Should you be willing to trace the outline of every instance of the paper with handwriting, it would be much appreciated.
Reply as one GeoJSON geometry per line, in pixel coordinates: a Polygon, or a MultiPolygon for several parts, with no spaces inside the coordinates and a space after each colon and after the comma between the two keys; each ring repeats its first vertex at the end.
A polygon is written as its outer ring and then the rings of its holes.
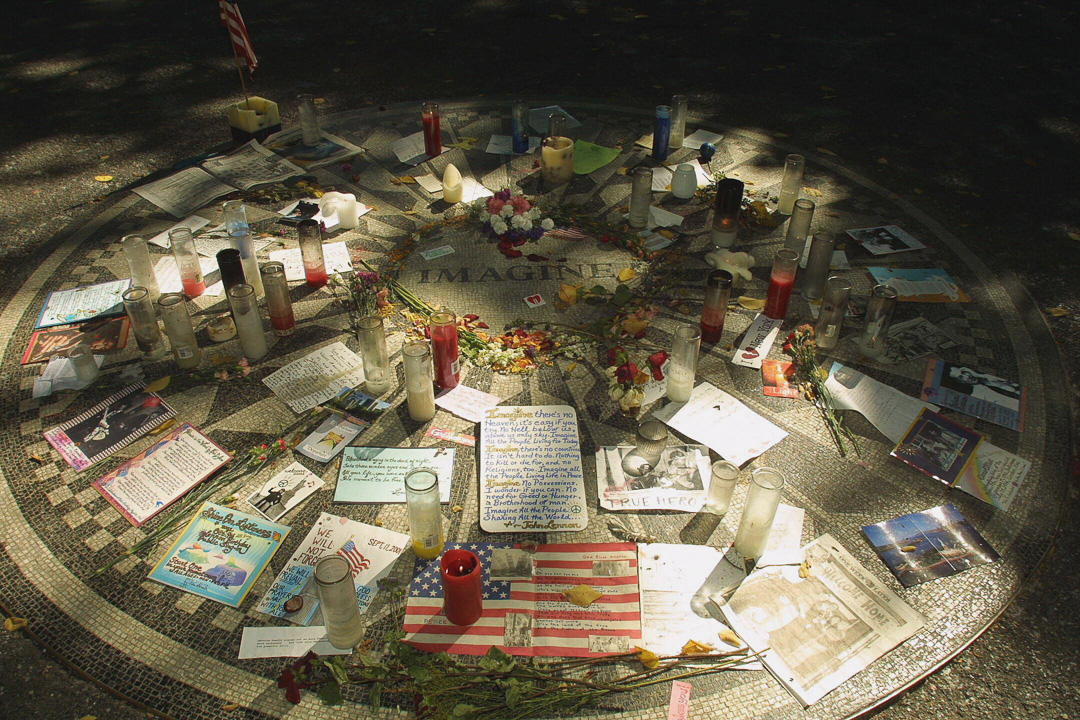
{"type": "Polygon", "coordinates": [[[263,381],[272,391],[296,413],[302,413],[333,397],[344,387],[359,387],[365,382],[361,358],[339,341],[317,350],[283,367],[267,376],[263,381]]]}

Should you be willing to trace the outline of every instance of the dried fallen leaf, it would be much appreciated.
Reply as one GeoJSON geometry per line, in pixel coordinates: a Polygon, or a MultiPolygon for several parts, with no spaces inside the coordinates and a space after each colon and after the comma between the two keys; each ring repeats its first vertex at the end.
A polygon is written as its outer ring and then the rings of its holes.
{"type": "Polygon", "coordinates": [[[714,648],[710,645],[698,642],[694,640],[689,640],[683,647],[680,654],[687,655],[695,655],[708,654],[712,652],[714,648]]]}
{"type": "Polygon", "coordinates": [[[107,155],[104,155],[100,156],[99,160],[106,160],[111,156],[107,155]]]}
{"type": "Polygon", "coordinates": [[[214,353],[211,358],[211,363],[216,366],[222,365],[223,364],[235,362],[235,358],[231,356],[226,356],[216,353],[214,353]]]}
{"type": "Polygon", "coordinates": [[[1068,315],[1069,311],[1065,308],[1061,306],[1057,306],[1046,310],[1047,314],[1054,317],[1062,317],[1068,315]]]}
{"type": "Polygon", "coordinates": [[[629,168],[625,166],[620,167],[616,169],[616,174],[619,175],[627,175],[629,168]]]}
{"type": "Polygon", "coordinates": [[[175,418],[170,418],[148,432],[148,435],[153,436],[159,435],[170,429],[175,423],[175,418]]]}
{"type": "Polygon", "coordinates": [[[165,376],[148,384],[145,389],[146,392],[158,392],[166,388],[169,384],[171,379],[171,375],[165,376]]]}
{"type": "Polygon", "coordinates": [[[1067,233],[1067,237],[1071,239],[1076,241],[1080,241],[1080,233],[1074,232],[1075,231],[1071,231],[1067,233]]]}
{"type": "Polygon", "coordinates": [[[553,19],[561,21],[565,21],[566,19],[565,17],[561,15],[556,13],[557,14],[550,14],[549,17],[553,19]]]}
{"type": "Polygon", "coordinates": [[[830,92],[836,92],[835,88],[828,86],[822,85],[818,87],[823,91],[830,92]]]}
{"type": "Polygon", "coordinates": [[[636,271],[633,269],[628,267],[619,271],[617,278],[620,282],[626,282],[632,279],[636,276],[636,271]]]}
{"type": "Polygon", "coordinates": [[[373,522],[373,525],[377,527],[382,527],[383,523],[381,519],[376,518],[373,522]]]}
{"type": "Polygon", "coordinates": [[[666,229],[660,229],[656,233],[668,239],[673,239],[676,235],[676,233],[670,230],[666,229]]]}
{"type": "Polygon", "coordinates": [[[831,156],[836,156],[836,153],[826,148],[820,147],[816,148],[816,150],[821,153],[831,156]]]}
{"type": "Polygon", "coordinates": [[[913,188],[913,192],[920,195],[924,193],[923,192],[920,188],[915,187],[917,188],[913,188]]]}
{"type": "Polygon", "coordinates": [[[395,179],[399,180],[401,183],[408,184],[416,184],[416,179],[412,176],[401,176],[395,179]]]}
{"type": "Polygon", "coordinates": [[[741,645],[740,641],[736,633],[729,629],[724,629],[719,631],[718,636],[722,641],[729,645],[736,647],[740,647],[741,645]]]}
{"type": "Polygon", "coordinates": [[[784,138],[791,137],[787,134],[782,132],[776,132],[772,134],[774,135],[772,136],[780,138],[784,138]]]}
{"type": "Polygon", "coordinates": [[[635,651],[637,652],[637,656],[645,669],[654,669],[658,667],[659,663],[659,657],[654,653],[641,647],[635,647],[635,651]]]}
{"type": "Polygon", "coordinates": [[[229,703],[222,706],[221,710],[228,712],[231,712],[236,710],[240,707],[239,703],[229,703]]]}
{"type": "Polygon", "coordinates": [[[458,513],[463,511],[463,507],[460,505],[454,505],[451,512],[458,513]]]}
{"type": "Polygon", "coordinates": [[[877,163],[885,165],[885,164],[889,164],[887,158],[883,157],[880,157],[877,159],[877,163]]]}
{"type": "Polygon", "coordinates": [[[803,187],[803,193],[809,196],[814,197],[823,197],[823,192],[815,188],[807,187],[803,187]]]}
{"type": "Polygon", "coordinates": [[[582,584],[561,592],[562,596],[569,602],[580,607],[588,607],[603,595],[587,585],[582,584]]]}
{"type": "Polygon", "coordinates": [[[809,577],[809,571],[810,567],[808,563],[805,562],[799,566],[798,573],[800,578],[805,579],[809,577]]]}
{"type": "Polygon", "coordinates": [[[105,183],[109,182],[113,180],[113,176],[109,175],[98,175],[94,177],[94,181],[105,183]]]}
{"type": "Polygon", "coordinates": [[[8,631],[15,631],[23,629],[27,626],[27,622],[24,618],[14,617],[7,617],[4,622],[4,629],[8,631]]]}
{"type": "Polygon", "coordinates": [[[746,310],[755,311],[764,309],[765,305],[765,299],[752,298],[747,296],[739,296],[737,299],[737,303],[746,310]]]}
{"type": "Polygon", "coordinates": [[[315,97],[313,103],[319,105],[324,104],[326,103],[326,99],[321,97],[315,97]]]}
{"type": "Polygon", "coordinates": [[[906,545],[901,548],[902,553],[903,552],[912,552],[917,549],[915,545],[906,545]]]}
{"type": "MultiPolygon", "coordinates": [[[[840,217],[840,213],[833,211],[825,211],[825,215],[829,217],[840,217]]],[[[837,249],[842,249],[838,247],[837,249]]]]}

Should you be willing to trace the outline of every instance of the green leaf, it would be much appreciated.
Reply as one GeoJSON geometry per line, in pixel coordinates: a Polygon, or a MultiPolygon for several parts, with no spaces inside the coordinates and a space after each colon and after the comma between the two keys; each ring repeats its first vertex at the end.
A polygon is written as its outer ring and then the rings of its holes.
{"type": "Polygon", "coordinates": [[[369,703],[372,708],[379,708],[381,704],[381,696],[383,688],[382,683],[374,683],[369,692],[369,703]]]}
{"type": "Polygon", "coordinates": [[[323,663],[331,672],[334,679],[337,683],[347,683],[349,680],[346,668],[345,668],[343,656],[338,655],[330,660],[324,660],[323,663]]]}
{"type": "Polygon", "coordinates": [[[332,706],[338,705],[343,703],[340,686],[337,681],[331,680],[320,687],[317,694],[320,699],[325,705],[332,706]]]}
{"type": "Polygon", "coordinates": [[[476,707],[472,705],[464,703],[461,703],[454,706],[452,713],[452,717],[464,717],[475,716],[477,711],[476,707]]]}
{"type": "Polygon", "coordinates": [[[422,667],[412,667],[407,670],[407,674],[412,678],[419,683],[427,683],[432,680],[433,676],[429,669],[422,667]]]}
{"type": "Polygon", "coordinates": [[[612,301],[613,304],[620,307],[628,302],[632,299],[632,293],[629,287],[624,284],[619,284],[616,288],[612,301]]]}
{"type": "Polygon", "coordinates": [[[601,285],[597,285],[592,287],[589,291],[590,294],[597,295],[605,295],[609,294],[605,287],[601,285]]]}
{"type": "Polygon", "coordinates": [[[514,658],[496,646],[494,646],[489,649],[483,660],[492,660],[495,667],[487,669],[496,669],[502,672],[507,672],[515,667],[516,663],[514,658]]]}
{"type": "Polygon", "coordinates": [[[507,707],[512,709],[517,705],[520,700],[522,689],[519,683],[514,682],[505,690],[505,702],[507,707]]]}

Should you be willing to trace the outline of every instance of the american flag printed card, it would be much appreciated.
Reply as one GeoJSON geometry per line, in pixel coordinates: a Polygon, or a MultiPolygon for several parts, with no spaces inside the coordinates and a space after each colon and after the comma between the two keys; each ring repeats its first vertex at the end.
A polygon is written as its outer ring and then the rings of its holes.
{"type": "Polygon", "coordinates": [[[593,657],[629,651],[642,642],[636,543],[550,544],[530,546],[480,542],[446,544],[444,550],[461,549],[475,553],[480,558],[483,610],[480,620],[470,626],[455,626],[444,617],[439,557],[432,561],[418,560],[407,598],[404,629],[407,642],[421,650],[480,656],[496,645],[511,655],[554,657],[593,657]],[[602,595],[588,607],[580,607],[568,601],[561,592],[585,584],[602,595]]]}

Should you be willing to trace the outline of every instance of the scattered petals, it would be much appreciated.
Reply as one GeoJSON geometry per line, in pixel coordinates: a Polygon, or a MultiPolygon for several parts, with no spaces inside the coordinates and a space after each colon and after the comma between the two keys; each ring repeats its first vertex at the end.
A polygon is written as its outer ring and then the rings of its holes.
{"type": "Polygon", "coordinates": [[[14,617],[7,617],[4,622],[4,629],[8,631],[16,631],[27,627],[27,622],[24,618],[14,617]]]}
{"type": "Polygon", "coordinates": [[[637,657],[645,669],[654,669],[658,667],[659,663],[659,657],[654,653],[641,647],[636,647],[637,657]]]}
{"type": "Polygon", "coordinates": [[[737,634],[733,631],[725,628],[717,633],[720,640],[729,645],[740,648],[741,644],[737,634]]]}
{"type": "Polygon", "coordinates": [[[626,282],[632,279],[637,275],[636,271],[632,268],[627,267],[619,271],[617,278],[620,282],[626,282]]]}

